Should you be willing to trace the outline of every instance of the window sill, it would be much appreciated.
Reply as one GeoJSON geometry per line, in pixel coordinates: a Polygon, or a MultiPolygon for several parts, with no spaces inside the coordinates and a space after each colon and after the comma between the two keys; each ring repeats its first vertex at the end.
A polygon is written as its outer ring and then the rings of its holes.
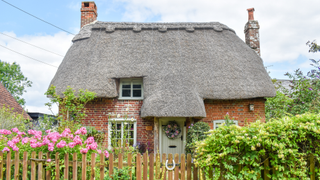
{"type": "Polygon", "coordinates": [[[121,97],[123,98],[118,98],[118,100],[143,100],[143,98],[131,98],[121,97]]]}

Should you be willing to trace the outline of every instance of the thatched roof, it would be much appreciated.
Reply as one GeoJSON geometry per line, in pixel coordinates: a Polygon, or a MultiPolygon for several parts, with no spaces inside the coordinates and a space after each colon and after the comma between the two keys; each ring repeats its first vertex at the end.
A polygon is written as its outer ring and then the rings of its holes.
{"type": "Polygon", "coordinates": [[[117,97],[118,93],[116,87],[115,78],[143,77],[144,93],[144,100],[141,112],[142,117],[152,116],[161,117],[206,117],[203,99],[243,99],[263,97],[271,97],[275,95],[275,89],[263,65],[262,59],[236,35],[233,30],[222,24],[214,22],[206,23],[130,23],[96,22],[83,27],[73,40],[73,44],[66,55],[51,83],[56,86],[57,92],[61,94],[68,86],[78,89],[86,89],[96,92],[98,97],[117,97]]]}

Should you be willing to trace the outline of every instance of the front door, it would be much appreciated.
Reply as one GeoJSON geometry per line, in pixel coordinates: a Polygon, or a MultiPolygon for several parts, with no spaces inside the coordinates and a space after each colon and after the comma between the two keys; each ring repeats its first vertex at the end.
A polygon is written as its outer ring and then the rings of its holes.
{"type": "Polygon", "coordinates": [[[160,129],[159,127],[160,147],[160,151],[161,155],[163,153],[169,154],[169,153],[173,154],[173,155],[177,153],[179,154],[186,153],[184,152],[185,148],[186,136],[186,131],[185,124],[186,118],[160,118],[159,121],[160,129]],[[164,131],[165,126],[167,126],[170,121],[176,122],[180,128],[181,130],[181,132],[176,138],[172,139],[168,138],[165,132],[164,131]]]}

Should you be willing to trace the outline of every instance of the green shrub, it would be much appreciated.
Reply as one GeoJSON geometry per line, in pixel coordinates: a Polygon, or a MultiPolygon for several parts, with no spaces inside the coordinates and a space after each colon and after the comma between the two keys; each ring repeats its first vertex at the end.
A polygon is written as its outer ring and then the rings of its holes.
{"type": "Polygon", "coordinates": [[[15,109],[5,106],[1,107],[0,108],[0,129],[6,129],[11,130],[11,129],[16,127],[20,129],[22,131],[26,131],[29,121],[24,119],[23,114],[20,114],[13,111],[15,109]]]}
{"type": "Polygon", "coordinates": [[[207,132],[210,130],[210,125],[209,127],[208,123],[202,122],[198,122],[193,125],[192,123],[188,128],[187,136],[187,140],[185,148],[186,154],[191,153],[193,156],[195,148],[195,143],[198,141],[200,141],[206,138],[208,136],[204,133],[207,132]]]}
{"type": "Polygon", "coordinates": [[[309,176],[308,163],[311,154],[315,157],[317,164],[319,164],[320,144],[320,114],[316,114],[306,113],[306,114],[288,117],[286,117],[266,123],[256,122],[247,127],[241,127],[233,125],[229,126],[222,126],[215,130],[211,131],[206,139],[197,143],[196,154],[194,162],[201,167],[215,166],[217,174],[222,173],[226,179],[256,179],[263,168],[263,162],[268,158],[270,166],[274,167],[275,173],[271,175],[273,179],[280,179],[293,178],[295,175],[301,179],[305,179],[309,176]],[[242,164],[242,170],[238,173],[238,165],[242,164]]]}

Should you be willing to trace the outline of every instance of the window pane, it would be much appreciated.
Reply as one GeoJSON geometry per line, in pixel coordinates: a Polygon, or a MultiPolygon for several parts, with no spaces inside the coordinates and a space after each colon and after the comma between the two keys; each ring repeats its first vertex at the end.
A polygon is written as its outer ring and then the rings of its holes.
{"type": "Polygon", "coordinates": [[[121,130],[121,124],[117,124],[117,130],[121,130]]]}
{"type": "Polygon", "coordinates": [[[141,90],[133,90],[133,97],[141,97],[141,90]]]}
{"type": "Polygon", "coordinates": [[[141,88],[141,84],[133,84],[133,88],[141,88]]]}
{"type": "Polygon", "coordinates": [[[124,84],[123,83],[122,88],[131,88],[131,85],[129,84],[124,84]]]}
{"type": "Polygon", "coordinates": [[[123,89],[122,92],[122,97],[131,97],[131,91],[126,89],[123,89]]]}

